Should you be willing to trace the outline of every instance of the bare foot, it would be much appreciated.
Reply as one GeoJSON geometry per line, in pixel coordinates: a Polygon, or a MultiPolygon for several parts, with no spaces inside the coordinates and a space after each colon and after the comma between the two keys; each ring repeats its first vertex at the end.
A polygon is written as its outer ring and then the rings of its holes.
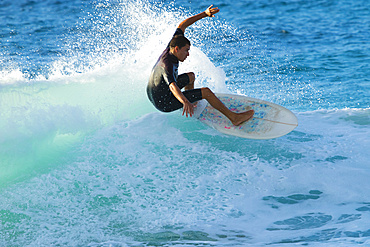
{"type": "Polygon", "coordinates": [[[236,113],[237,115],[235,119],[236,120],[231,122],[236,126],[238,126],[252,118],[254,114],[254,110],[250,110],[242,113],[236,113]]]}

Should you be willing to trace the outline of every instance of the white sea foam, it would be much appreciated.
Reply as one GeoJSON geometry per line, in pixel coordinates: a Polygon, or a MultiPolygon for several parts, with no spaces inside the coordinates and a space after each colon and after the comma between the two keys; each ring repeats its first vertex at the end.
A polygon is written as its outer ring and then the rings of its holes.
{"type": "Polygon", "coordinates": [[[300,126],[289,135],[275,140],[255,141],[226,136],[210,129],[194,119],[186,119],[178,113],[167,114],[151,113],[138,119],[120,123],[103,129],[87,139],[79,148],[64,159],[65,165],[54,171],[8,188],[2,194],[8,199],[0,203],[3,212],[15,213],[23,221],[15,222],[19,236],[28,226],[33,228],[32,244],[42,243],[47,244],[49,240],[62,244],[73,245],[83,242],[95,242],[120,241],[126,243],[153,241],[171,241],[187,236],[195,241],[217,241],[222,247],[223,241],[237,245],[249,244],[260,245],[282,242],[308,242],[324,238],[340,241],[351,246],[353,240],[364,243],[367,239],[361,237],[368,229],[369,194],[367,190],[369,173],[367,151],[370,145],[366,139],[369,134],[368,110],[317,111],[298,114],[300,126]],[[104,229],[109,229],[109,237],[105,237],[104,229]],[[351,121],[358,116],[362,121],[351,121]],[[350,237],[357,232],[359,237],[350,237]],[[28,201],[24,207],[22,201],[28,201]]]}
{"type": "Polygon", "coordinates": [[[25,79],[23,74],[19,69],[16,69],[12,70],[6,70],[0,71],[0,86],[3,85],[11,84],[25,81],[25,79]]]}

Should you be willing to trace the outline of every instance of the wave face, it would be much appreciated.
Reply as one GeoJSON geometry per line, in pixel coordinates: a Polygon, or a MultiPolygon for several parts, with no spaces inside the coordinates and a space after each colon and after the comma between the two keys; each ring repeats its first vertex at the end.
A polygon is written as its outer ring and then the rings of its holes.
{"type": "Polygon", "coordinates": [[[122,1],[5,1],[0,4],[0,166],[0,246],[180,246],[201,245],[224,246],[306,245],[317,246],[355,246],[369,244],[369,168],[370,107],[369,102],[369,44],[365,26],[369,23],[367,1],[325,1],[317,3],[276,1],[245,1],[238,3],[223,0],[218,18],[200,20],[186,31],[192,43],[191,55],[180,67],[180,73],[194,71],[197,86],[206,86],[216,91],[243,94],[280,104],[295,112],[299,120],[298,129],[281,138],[261,141],[225,136],[193,119],[184,117],[178,112],[164,114],[155,110],[146,97],[146,86],[150,71],[181,20],[208,7],[203,4],[179,0],[170,3],[134,0],[122,1]]]}

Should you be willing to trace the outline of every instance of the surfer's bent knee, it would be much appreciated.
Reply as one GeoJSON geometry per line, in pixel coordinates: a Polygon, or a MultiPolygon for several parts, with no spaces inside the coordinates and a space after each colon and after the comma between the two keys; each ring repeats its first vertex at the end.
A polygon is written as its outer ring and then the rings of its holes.
{"type": "Polygon", "coordinates": [[[201,90],[202,94],[202,98],[204,99],[212,95],[214,95],[214,93],[207,87],[202,87],[201,90]]]}
{"type": "Polygon", "coordinates": [[[191,72],[187,73],[187,74],[189,78],[189,84],[190,84],[194,83],[195,79],[195,74],[192,72],[191,72]]]}

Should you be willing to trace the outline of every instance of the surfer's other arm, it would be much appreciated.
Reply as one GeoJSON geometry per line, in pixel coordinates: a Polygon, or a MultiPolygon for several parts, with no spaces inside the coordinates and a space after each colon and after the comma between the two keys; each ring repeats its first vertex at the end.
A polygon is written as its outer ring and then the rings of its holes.
{"type": "Polygon", "coordinates": [[[186,28],[194,23],[199,20],[206,17],[214,17],[216,13],[220,12],[219,11],[218,7],[214,7],[213,9],[213,5],[210,5],[205,11],[193,16],[186,19],[179,24],[178,28],[180,28],[184,33],[186,28]]]}
{"type": "Polygon", "coordinates": [[[183,111],[182,115],[184,115],[185,112],[187,118],[189,113],[190,116],[192,116],[194,112],[194,106],[183,94],[180,89],[175,82],[172,82],[169,86],[170,89],[173,94],[183,105],[183,111]]]}

